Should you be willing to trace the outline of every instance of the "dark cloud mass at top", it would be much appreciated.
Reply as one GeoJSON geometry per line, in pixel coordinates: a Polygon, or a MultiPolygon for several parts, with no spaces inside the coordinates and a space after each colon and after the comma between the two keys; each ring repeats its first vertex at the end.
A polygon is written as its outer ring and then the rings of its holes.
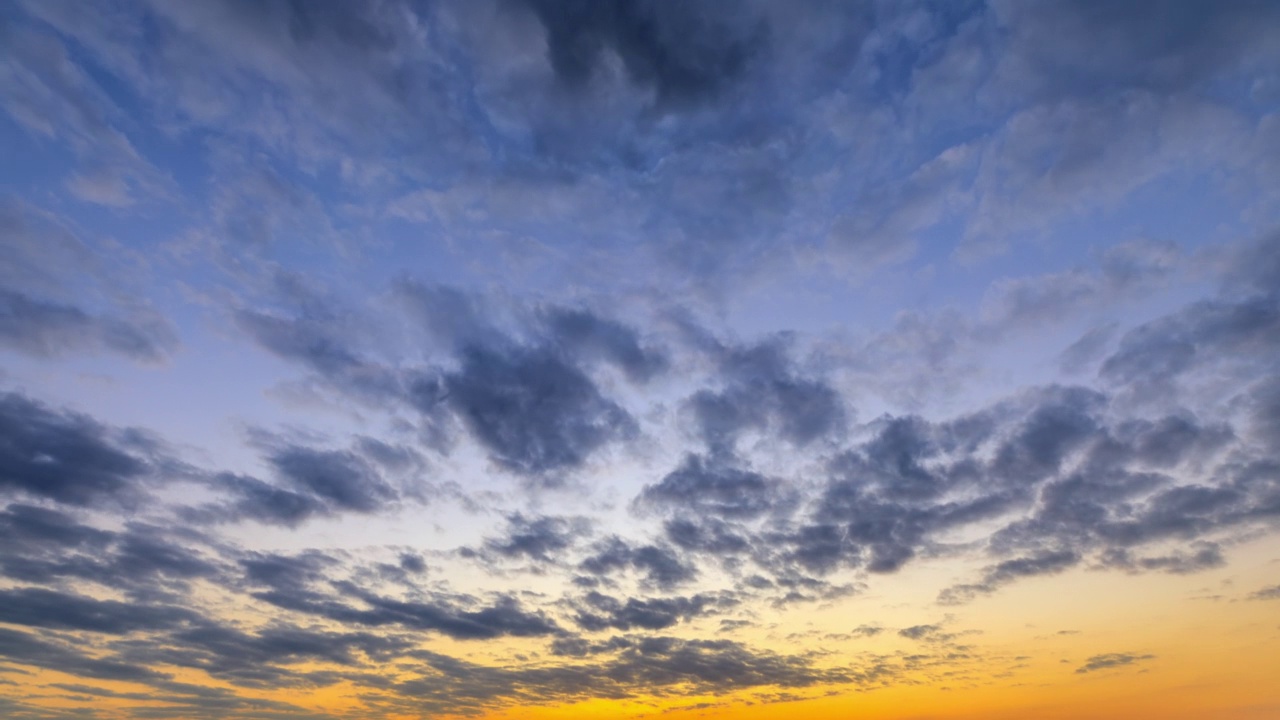
{"type": "Polygon", "coordinates": [[[707,99],[742,76],[750,63],[760,61],[767,41],[767,27],[748,6],[730,11],[714,2],[700,1],[677,4],[628,0],[607,0],[600,2],[537,0],[519,0],[536,14],[546,33],[547,57],[557,76],[568,85],[584,85],[614,57],[620,60],[631,83],[653,88],[660,101],[690,101],[707,99]]]}
{"type": "Polygon", "coordinates": [[[795,713],[858,714],[865,692],[897,687],[903,715],[983,707],[975,697],[1080,698],[1079,717],[1113,711],[1120,681],[1136,715],[1145,696],[1184,699],[1188,673],[1210,662],[1222,696],[1262,713],[1276,701],[1254,676],[1275,645],[1263,615],[1280,598],[1270,548],[1280,517],[1280,3],[1258,0],[905,0],[894,2],[655,0],[124,0],[0,3],[0,554],[0,717],[212,718],[452,717],[518,713],[730,715],[747,706],[794,702],[795,713]]]}

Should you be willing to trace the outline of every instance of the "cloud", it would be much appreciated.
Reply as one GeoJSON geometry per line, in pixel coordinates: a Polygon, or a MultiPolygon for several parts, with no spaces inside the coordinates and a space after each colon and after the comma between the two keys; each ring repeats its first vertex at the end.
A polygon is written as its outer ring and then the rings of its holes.
{"type": "Polygon", "coordinates": [[[1,197],[0,202],[0,234],[9,252],[7,265],[0,270],[0,347],[43,359],[51,359],[89,352],[112,352],[142,363],[157,363],[168,359],[180,346],[173,324],[119,282],[134,270],[119,257],[97,251],[83,240],[80,233],[58,216],[13,197],[1,197]],[[78,283],[67,283],[64,273],[75,272],[81,277],[78,283]]]}
{"type": "Polygon", "coordinates": [[[39,667],[89,678],[112,681],[139,682],[168,679],[168,675],[141,665],[111,659],[97,658],[83,654],[70,643],[43,640],[30,633],[0,627],[0,657],[5,657],[24,665],[39,667]]]}
{"type": "MultiPolygon", "coordinates": [[[[224,577],[224,562],[199,548],[200,535],[137,523],[130,524],[123,531],[109,531],[84,524],[61,512],[21,505],[10,505],[0,516],[0,535],[8,543],[0,558],[0,572],[13,581],[38,586],[51,586],[61,594],[69,584],[90,593],[102,588],[124,595],[131,605],[139,609],[154,606],[157,621],[175,617],[173,607],[184,607],[194,582],[202,580],[215,581],[224,577]]],[[[97,614],[127,611],[122,607],[93,609],[95,598],[79,600],[72,594],[64,601],[74,605],[81,617],[93,617],[97,614]]],[[[31,594],[43,588],[31,587],[31,594]]],[[[51,608],[57,598],[49,598],[51,608]]]]}
{"type": "Polygon", "coordinates": [[[693,550],[717,556],[725,556],[747,552],[751,548],[754,537],[744,528],[713,518],[678,516],[664,522],[664,534],[675,545],[687,550],[693,550]]]}
{"type": "Polygon", "coordinates": [[[1012,2],[996,3],[1003,22],[1014,31],[1013,44],[1047,91],[1062,93],[1096,93],[1117,84],[1174,92],[1191,87],[1271,52],[1263,40],[1266,28],[1280,21],[1280,14],[1265,2],[1243,2],[1211,7],[1165,1],[1149,5],[1123,7],[1087,0],[1075,0],[1031,8],[1012,2]]]}
{"type": "Polygon", "coordinates": [[[988,287],[984,296],[981,313],[984,321],[983,331],[997,336],[1019,328],[1032,327],[1061,320],[1086,308],[1104,306],[1149,290],[1164,281],[1176,270],[1182,259],[1178,246],[1170,242],[1131,241],[1109,247],[1098,260],[1096,269],[1076,269],[1035,277],[997,280],[988,287]]]}
{"type": "Polygon", "coordinates": [[[1188,412],[1128,420],[1117,397],[1090,388],[1053,386],[1030,389],[965,416],[943,421],[884,416],[856,430],[861,439],[827,460],[825,481],[797,501],[793,511],[757,529],[742,522],[762,515],[772,504],[769,479],[734,471],[701,456],[639,492],[640,505],[700,508],[700,513],[677,513],[663,522],[667,537],[693,559],[714,561],[739,570],[748,562],[776,580],[799,581],[805,572],[825,577],[842,568],[894,573],[918,556],[949,552],[941,538],[956,529],[986,525],[979,542],[994,560],[978,580],[948,588],[938,598],[944,604],[966,602],[1023,578],[1060,572],[1089,560],[1124,571],[1198,572],[1223,563],[1217,539],[1264,522],[1274,502],[1260,471],[1212,469],[1239,440],[1231,424],[1203,421],[1188,412]],[[1146,545],[1162,548],[1156,553],[1137,551],[1146,545]]]}
{"type": "Polygon", "coordinates": [[[45,27],[26,25],[28,31],[11,35],[3,59],[7,71],[0,80],[4,100],[0,105],[16,122],[34,135],[59,139],[78,162],[79,170],[68,177],[65,188],[79,200],[110,206],[125,207],[135,203],[135,195],[150,199],[167,196],[172,188],[171,180],[147,161],[117,124],[124,114],[118,104],[73,57],[65,43],[45,27]]]}
{"type": "Polygon", "coordinates": [[[979,595],[993,593],[1000,587],[1021,578],[1060,573],[1078,564],[1081,558],[1076,552],[1069,550],[1043,552],[1037,555],[1004,561],[985,569],[982,580],[975,584],[961,584],[947,588],[940,592],[938,602],[944,605],[952,605],[966,603],[979,595]]]}
{"type": "Polygon", "coordinates": [[[360,588],[349,582],[337,584],[343,595],[359,601],[359,607],[348,604],[342,597],[300,586],[285,584],[283,575],[265,579],[269,589],[252,592],[253,597],[283,610],[327,619],[338,623],[372,627],[398,626],[413,630],[437,632],[451,638],[461,640],[481,640],[507,636],[522,637],[537,637],[557,634],[559,629],[555,622],[540,611],[526,611],[514,596],[502,595],[487,605],[468,599],[462,603],[441,594],[421,600],[404,600],[377,594],[360,588]]]}
{"type": "Polygon", "coordinates": [[[620,59],[631,83],[653,88],[660,103],[697,100],[717,92],[738,77],[763,49],[765,26],[750,13],[727,13],[713,3],[695,2],[675,8],[656,3],[607,2],[580,5],[524,0],[545,28],[548,59],[558,78],[572,87],[587,83],[597,71],[604,71],[610,54],[620,59]]]}
{"type": "Polygon", "coordinates": [[[1080,373],[1088,366],[1101,359],[1107,353],[1107,347],[1115,337],[1118,328],[1115,322],[1089,330],[1062,352],[1059,357],[1060,365],[1065,374],[1073,374],[1080,373]]]}
{"type": "Polygon", "coordinates": [[[292,528],[314,517],[330,516],[345,512],[368,514],[384,511],[406,498],[426,501],[423,484],[397,487],[388,479],[397,475],[413,478],[413,473],[421,467],[421,459],[415,451],[368,438],[356,438],[349,450],[339,450],[306,446],[263,432],[255,432],[252,440],[263,451],[265,461],[278,479],[274,484],[252,476],[226,472],[205,473],[201,479],[206,487],[216,493],[217,500],[179,509],[184,518],[199,523],[232,523],[249,520],[292,528]]]}
{"type": "Polygon", "coordinates": [[[1137,571],[1160,571],[1176,574],[1189,574],[1224,566],[1226,561],[1216,543],[1201,543],[1199,547],[1192,552],[1175,552],[1168,555],[1149,557],[1133,557],[1131,553],[1124,549],[1110,549],[1102,557],[1103,563],[1108,566],[1137,571]]]}
{"type": "Polygon", "coordinates": [[[594,662],[544,667],[508,668],[486,667],[432,653],[418,653],[429,669],[415,678],[399,682],[395,688],[410,703],[421,708],[480,707],[505,698],[523,697],[538,702],[577,696],[623,698],[660,692],[670,695],[708,695],[755,687],[801,688],[858,681],[866,677],[849,669],[815,667],[807,657],[774,653],[726,640],[689,640],[658,636],[617,638],[599,651],[613,653],[594,662]]]}
{"type": "Polygon", "coordinates": [[[370,513],[395,499],[395,493],[362,458],[350,452],[323,450],[290,445],[273,450],[269,459],[276,472],[288,483],[340,509],[370,513]]]}
{"type": "Polygon", "coordinates": [[[0,488],[74,505],[86,505],[99,500],[119,502],[138,497],[151,473],[151,464],[133,448],[129,448],[121,434],[83,415],[53,410],[20,394],[8,393],[0,396],[0,479],[0,488]]]}
{"type": "Polygon", "coordinates": [[[523,557],[542,562],[555,561],[559,555],[573,546],[577,540],[589,532],[589,523],[582,518],[536,517],[527,517],[518,512],[508,516],[505,537],[486,540],[484,548],[505,558],[523,557]]]}
{"type": "Polygon", "coordinates": [[[726,464],[723,458],[708,458],[696,455],[687,455],[680,466],[668,474],[658,483],[646,486],[636,500],[639,505],[691,512],[699,516],[713,515],[730,519],[754,519],[786,503],[787,493],[779,481],[748,470],[742,470],[726,464]]]}
{"type": "Polygon", "coordinates": [[[669,358],[661,349],[644,346],[635,329],[614,320],[604,318],[580,308],[553,307],[545,310],[545,320],[551,340],[573,354],[584,359],[599,356],[623,370],[627,377],[636,382],[645,382],[669,370],[669,358]]]}
{"type": "Polygon", "coordinates": [[[1114,385],[1125,387],[1147,396],[1168,392],[1171,384],[1194,369],[1211,364],[1225,364],[1230,361],[1243,362],[1269,357],[1280,344],[1280,307],[1275,296],[1253,296],[1238,301],[1224,300],[1207,300],[1194,303],[1180,311],[1146,323],[1128,332],[1121,338],[1118,349],[1103,361],[1098,376],[1114,385]]]}
{"type": "Polygon", "coordinates": [[[303,364],[337,389],[391,411],[401,403],[416,410],[434,433],[446,432],[449,418],[455,419],[500,468],[538,483],[559,484],[563,474],[582,466],[593,453],[637,435],[638,423],[624,407],[605,395],[588,370],[598,361],[617,367],[636,382],[646,382],[667,368],[665,354],[643,346],[632,328],[581,309],[548,306],[528,320],[529,339],[500,330],[478,299],[449,288],[408,284],[399,288],[412,313],[423,318],[451,352],[440,359],[445,367],[395,366],[362,356],[353,349],[360,332],[336,310],[317,300],[309,301],[295,318],[242,309],[236,313],[237,322],[262,346],[277,355],[303,364]]]}
{"type": "MultiPolygon", "coordinates": [[[[5,11],[0,48],[0,104],[28,183],[0,202],[0,347],[23,357],[2,379],[28,392],[0,394],[0,648],[13,675],[42,667],[76,677],[0,707],[0,714],[80,695],[180,717],[307,716],[311,710],[237,696],[241,690],[346,691],[367,715],[466,714],[597,697],[771,702],[904,680],[959,681],[967,655],[937,623],[887,630],[873,618],[846,634],[788,637],[774,616],[879,587],[885,574],[960,560],[977,569],[938,595],[939,604],[967,602],[1073,569],[1188,574],[1222,566],[1239,540],[1275,530],[1280,435],[1280,269],[1267,182],[1273,150],[1277,12],[1265,3],[878,3],[554,2],[535,0],[59,4],[24,1],[5,11]],[[886,637],[920,652],[858,656],[848,667],[822,647],[794,655],[699,635],[751,627],[791,643],[886,637]],[[272,383],[274,428],[254,429],[244,458],[209,431],[272,383]],[[173,425],[174,447],[102,420],[172,410],[174,401],[194,419],[173,425]],[[225,384],[200,384],[228,341],[226,329],[282,363],[238,357],[225,384]],[[82,392],[101,420],[40,403],[39,387],[61,396],[82,392]],[[173,361],[164,378],[115,372],[119,360],[173,361]],[[376,546],[402,523],[422,525],[399,546],[376,546]],[[177,323],[200,341],[177,359],[177,323]],[[351,527],[370,529],[361,547],[340,547],[351,527]],[[1204,238],[1239,232],[1250,242],[1218,247],[1204,238]],[[1033,243],[992,264],[981,258],[1015,243],[1033,243]],[[91,373],[118,384],[88,390],[91,373]]],[[[1078,672],[1133,665],[1151,656],[1123,653],[1091,657],[1078,672]]]]}
{"type": "Polygon", "coordinates": [[[445,374],[442,381],[449,403],[498,465],[526,476],[542,476],[549,472],[573,469],[582,464],[591,453],[610,442],[631,436],[637,431],[635,420],[620,406],[602,395],[594,383],[579,369],[558,354],[542,349],[513,349],[509,351],[477,347],[464,350],[459,370],[445,374]]]}
{"type": "Polygon", "coordinates": [[[725,386],[718,390],[703,389],[693,394],[685,403],[711,451],[730,451],[741,433],[748,430],[777,432],[781,437],[798,446],[805,446],[825,436],[836,434],[844,428],[847,419],[845,407],[838,392],[822,381],[800,376],[789,357],[785,339],[775,338],[753,346],[735,347],[715,343],[711,351],[719,366],[719,377],[725,386]]]}
{"type": "Polygon", "coordinates": [[[1265,587],[1250,594],[1248,599],[1255,600],[1269,600],[1280,599],[1280,585],[1265,587]]]}
{"type": "Polygon", "coordinates": [[[914,640],[920,640],[936,634],[941,630],[941,626],[937,625],[918,625],[899,630],[898,635],[902,637],[914,640]]]}
{"type": "Polygon", "coordinates": [[[1154,659],[1155,655],[1138,655],[1127,653],[1112,653],[1092,656],[1080,667],[1075,671],[1078,675],[1101,670],[1127,666],[1147,660],[1154,659]]]}
{"type": "Polygon", "coordinates": [[[634,629],[661,630],[732,603],[706,595],[647,599],[629,598],[624,601],[593,591],[583,597],[580,610],[575,617],[575,622],[586,631],[597,632],[610,628],[625,631],[634,629]]]}
{"type": "Polygon", "coordinates": [[[621,570],[630,569],[643,573],[646,581],[663,590],[670,589],[693,580],[697,575],[697,569],[684,562],[671,549],[657,545],[634,546],[617,537],[611,537],[597,544],[595,552],[579,564],[579,570],[597,576],[606,576],[621,570]]]}
{"type": "Polygon", "coordinates": [[[135,656],[185,667],[202,669],[211,676],[244,687],[268,688],[298,684],[305,681],[294,672],[278,667],[307,662],[321,662],[350,667],[363,664],[355,650],[374,661],[388,659],[407,649],[407,644],[397,638],[363,633],[335,633],[283,626],[267,628],[255,633],[248,633],[223,625],[207,622],[172,633],[169,640],[174,644],[136,651],[135,656]]]}
{"type": "Polygon", "coordinates": [[[236,498],[232,501],[224,504],[191,509],[187,514],[191,519],[206,522],[235,522],[245,518],[271,524],[293,527],[314,516],[331,513],[331,507],[317,496],[281,488],[249,476],[220,472],[211,479],[212,486],[236,498]]]}
{"type": "Polygon", "coordinates": [[[145,324],[118,319],[93,316],[77,306],[40,300],[0,288],[0,342],[12,349],[42,358],[64,355],[76,350],[100,348],[116,352],[139,361],[155,362],[166,358],[176,347],[176,339],[171,328],[161,321],[155,320],[145,324]]]}
{"type": "Polygon", "coordinates": [[[78,630],[117,635],[140,631],[156,631],[174,628],[198,619],[199,615],[185,608],[170,606],[140,606],[134,603],[94,599],[77,595],[61,593],[41,588],[27,587],[0,591],[0,622],[21,626],[70,630],[78,630]]]}
{"type": "Polygon", "coordinates": [[[348,336],[349,329],[325,310],[303,313],[294,319],[248,309],[241,309],[235,312],[235,323],[265,349],[282,358],[298,362],[354,396],[365,398],[377,398],[399,391],[399,379],[386,368],[358,356],[350,347],[354,339],[348,336]]]}

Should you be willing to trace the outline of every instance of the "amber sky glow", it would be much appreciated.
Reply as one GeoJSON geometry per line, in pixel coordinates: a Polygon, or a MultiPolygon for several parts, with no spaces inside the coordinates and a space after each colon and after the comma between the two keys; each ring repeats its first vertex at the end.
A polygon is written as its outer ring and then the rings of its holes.
{"type": "Polygon", "coordinates": [[[1278,2],[1163,0],[742,0],[0,0],[0,718],[279,720],[687,718],[769,720],[1260,720],[1280,717],[1280,22],[1278,2]]]}

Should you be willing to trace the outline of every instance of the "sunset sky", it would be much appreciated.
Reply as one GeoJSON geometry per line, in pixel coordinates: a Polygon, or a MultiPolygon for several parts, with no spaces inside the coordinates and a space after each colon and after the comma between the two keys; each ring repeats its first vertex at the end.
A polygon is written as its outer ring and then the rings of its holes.
{"type": "Polygon", "coordinates": [[[0,716],[9,719],[739,718],[757,720],[1275,720],[1280,714],[1280,3],[1273,0],[882,1],[800,0],[0,0],[0,716]]]}

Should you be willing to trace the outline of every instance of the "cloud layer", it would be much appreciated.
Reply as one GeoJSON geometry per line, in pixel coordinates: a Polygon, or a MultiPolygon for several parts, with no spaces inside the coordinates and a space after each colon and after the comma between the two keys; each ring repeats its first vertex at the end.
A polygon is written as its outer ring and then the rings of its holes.
{"type": "Polygon", "coordinates": [[[1052,583],[1199,583],[1194,591],[1260,613],[1279,593],[1253,552],[1280,527],[1280,84],[1280,10],[1271,2],[826,3],[485,0],[477,2],[134,2],[75,5],[21,1],[0,14],[0,248],[0,714],[15,716],[274,718],[482,715],[517,708],[607,701],[622,716],[667,709],[708,712],[913,686],[965,691],[1013,683],[1080,686],[1179,667],[1178,648],[1086,634],[1030,641],[1022,616],[990,620],[988,609],[1052,583]],[[983,638],[986,622],[1007,622],[1036,655],[1015,655],[983,638]]]}

